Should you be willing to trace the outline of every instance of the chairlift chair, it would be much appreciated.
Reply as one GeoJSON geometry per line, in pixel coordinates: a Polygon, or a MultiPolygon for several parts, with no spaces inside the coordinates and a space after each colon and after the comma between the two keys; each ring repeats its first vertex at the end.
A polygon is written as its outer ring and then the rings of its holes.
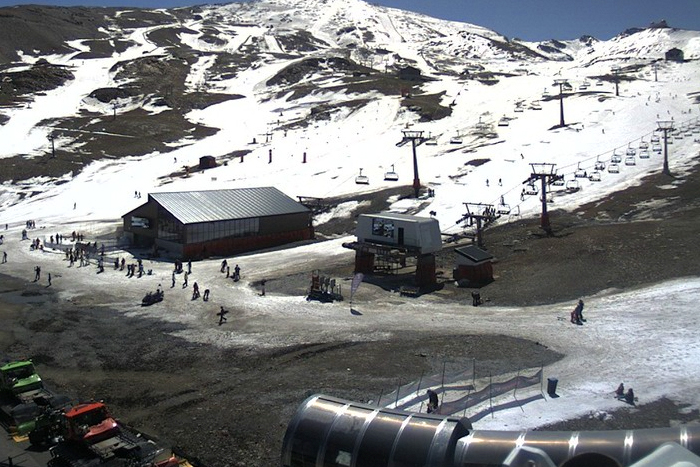
{"type": "Polygon", "coordinates": [[[509,119],[505,116],[501,118],[498,123],[498,126],[502,127],[506,127],[509,126],[509,119]]]}
{"type": "Polygon", "coordinates": [[[536,185],[532,184],[528,184],[526,188],[525,189],[525,194],[528,195],[536,195],[540,192],[539,191],[536,185]]]}
{"type": "Polygon", "coordinates": [[[530,104],[530,109],[535,110],[542,110],[541,104],[537,101],[535,101],[530,104]]]}
{"type": "Polygon", "coordinates": [[[639,158],[642,159],[648,159],[650,158],[650,154],[648,149],[644,149],[639,152],[639,158]]]}
{"type": "Polygon", "coordinates": [[[617,164],[621,162],[622,162],[622,157],[616,153],[613,153],[612,157],[611,158],[611,163],[613,163],[617,164]]]}
{"type": "Polygon", "coordinates": [[[596,170],[592,172],[591,173],[588,178],[589,178],[589,180],[593,182],[597,182],[601,181],[601,173],[597,170],[596,170]]]}
{"type": "Polygon", "coordinates": [[[634,156],[627,156],[625,159],[625,165],[629,166],[633,166],[636,165],[636,157],[634,156]]]}
{"type": "Polygon", "coordinates": [[[565,180],[564,182],[563,176],[562,178],[558,178],[553,181],[551,185],[556,186],[560,187],[565,185],[565,180]]]}
{"type": "Polygon", "coordinates": [[[609,173],[618,173],[620,172],[619,165],[616,163],[612,163],[608,165],[608,169],[607,169],[609,173]]]}
{"type": "Polygon", "coordinates": [[[355,183],[357,184],[361,184],[368,185],[369,183],[369,179],[367,176],[363,175],[362,174],[362,168],[360,168],[360,172],[358,176],[355,179],[355,183]]]}
{"type": "Polygon", "coordinates": [[[429,146],[435,146],[437,145],[437,141],[436,138],[431,137],[426,140],[425,144],[429,146]]]}
{"type": "Polygon", "coordinates": [[[661,143],[654,143],[652,146],[652,150],[657,153],[661,153],[662,151],[662,146],[659,144],[661,143]]]}
{"type": "Polygon", "coordinates": [[[514,110],[514,112],[519,113],[523,113],[524,111],[523,107],[519,106],[516,106],[514,110]]]}
{"type": "Polygon", "coordinates": [[[579,180],[573,179],[575,180],[570,180],[566,182],[566,191],[570,193],[572,193],[576,192],[580,190],[580,185],[578,181],[579,180]]]}
{"type": "Polygon", "coordinates": [[[628,147],[627,151],[626,149],[626,155],[629,156],[635,156],[636,154],[636,149],[631,147],[628,147]]]}
{"type": "Polygon", "coordinates": [[[398,181],[399,179],[398,173],[394,171],[394,164],[392,164],[391,169],[390,171],[385,172],[384,176],[384,180],[387,181],[398,181]]]}
{"type": "Polygon", "coordinates": [[[577,178],[587,178],[587,173],[584,169],[578,168],[574,173],[574,177],[577,178]]]}
{"type": "Polygon", "coordinates": [[[651,141],[652,143],[656,143],[660,142],[660,138],[659,135],[655,134],[651,137],[651,141]]]}
{"type": "Polygon", "coordinates": [[[648,149],[649,145],[649,143],[645,141],[641,141],[639,144],[639,149],[648,149]]]}
{"type": "Polygon", "coordinates": [[[508,204],[502,203],[500,204],[499,204],[497,209],[497,213],[502,215],[506,215],[510,214],[511,210],[510,206],[508,204]]]}
{"type": "Polygon", "coordinates": [[[458,135],[459,136],[455,136],[450,139],[450,144],[462,144],[462,138],[458,135]]]}
{"type": "Polygon", "coordinates": [[[594,168],[594,169],[598,171],[606,169],[605,168],[605,163],[601,161],[596,161],[594,168]]]}

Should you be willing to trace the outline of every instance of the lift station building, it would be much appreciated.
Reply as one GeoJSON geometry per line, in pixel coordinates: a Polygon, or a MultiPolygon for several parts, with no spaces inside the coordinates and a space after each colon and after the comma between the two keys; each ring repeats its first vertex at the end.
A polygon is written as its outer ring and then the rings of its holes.
{"type": "Polygon", "coordinates": [[[355,272],[370,273],[378,269],[390,270],[405,266],[407,258],[416,258],[416,283],[420,288],[436,284],[435,265],[435,254],[443,247],[438,219],[388,212],[383,212],[376,214],[362,214],[358,216],[356,232],[357,241],[343,245],[356,251],[355,262],[355,272]]]}
{"type": "Polygon", "coordinates": [[[163,249],[180,258],[193,259],[215,256],[224,256],[271,247],[313,238],[312,211],[273,187],[251,188],[153,193],[148,195],[147,202],[122,216],[124,231],[133,246],[163,249]]]}

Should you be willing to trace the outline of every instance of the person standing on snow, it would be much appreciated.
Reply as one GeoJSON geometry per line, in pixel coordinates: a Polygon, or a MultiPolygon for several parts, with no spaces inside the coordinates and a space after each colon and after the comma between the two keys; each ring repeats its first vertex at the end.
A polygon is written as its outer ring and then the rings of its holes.
{"type": "Polygon", "coordinates": [[[582,314],[582,311],[584,307],[584,301],[580,299],[577,304],[575,308],[576,314],[576,320],[580,322],[584,322],[585,321],[582,314]]]}

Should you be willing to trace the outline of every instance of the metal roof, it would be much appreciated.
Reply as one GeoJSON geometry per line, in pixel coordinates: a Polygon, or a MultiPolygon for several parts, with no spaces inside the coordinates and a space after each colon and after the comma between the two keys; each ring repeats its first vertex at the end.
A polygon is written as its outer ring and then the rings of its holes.
{"type": "Polygon", "coordinates": [[[256,187],[249,188],[180,192],[165,192],[148,194],[151,198],[184,224],[262,217],[307,212],[311,211],[274,187],[256,187]]]}
{"type": "Polygon", "coordinates": [[[437,222],[437,219],[429,217],[425,217],[406,214],[401,213],[397,213],[386,211],[384,211],[377,214],[361,214],[361,216],[377,219],[400,220],[417,223],[428,223],[437,222]]]}
{"type": "Polygon", "coordinates": [[[486,251],[476,246],[472,245],[455,248],[455,252],[460,255],[467,258],[476,263],[482,262],[488,260],[493,259],[493,255],[490,254],[486,251]]]}

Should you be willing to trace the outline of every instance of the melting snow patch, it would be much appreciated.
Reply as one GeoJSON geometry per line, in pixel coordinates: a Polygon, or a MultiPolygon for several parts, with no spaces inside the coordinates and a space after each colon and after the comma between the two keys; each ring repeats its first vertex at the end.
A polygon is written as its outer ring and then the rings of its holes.
{"type": "Polygon", "coordinates": [[[354,211],[360,207],[369,205],[370,201],[364,201],[360,202],[354,201],[349,201],[340,204],[328,212],[319,214],[315,218],[315,224],[318,225],[328,222],[334,218],[347,218],[351,216],[354,211]]]}

